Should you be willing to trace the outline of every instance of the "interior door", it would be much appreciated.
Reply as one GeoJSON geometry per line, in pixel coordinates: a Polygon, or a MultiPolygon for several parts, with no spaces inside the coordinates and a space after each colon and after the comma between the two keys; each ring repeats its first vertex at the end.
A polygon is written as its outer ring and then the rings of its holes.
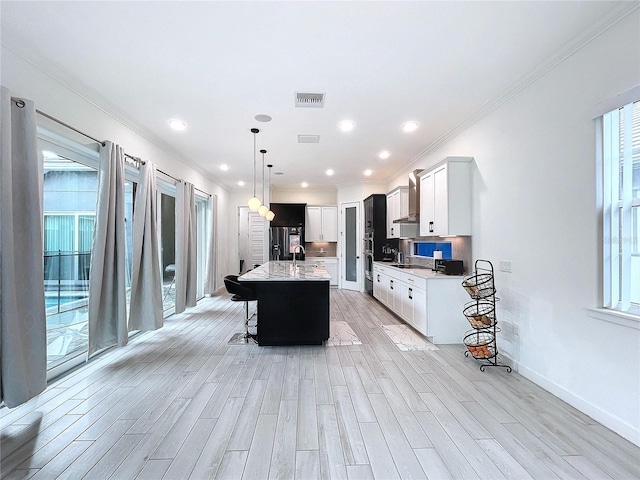
{"type": "Polygon", "coordinates": [[[257,212],[250,211],[248,207],[240,206],[238,210],[238,243],[239,273],[244,273],[257,265],[264,263],[264,218],[260,216],[257,212]]]}
{"type": "Polygon", "coordinates": [[[358,239],[362,238],[360,216],[360,204],[356,202],[341,204],[341,238],[342,242],[341,249],[341,271],[343,272],[341,278],[341,288],[351,290],[362,291],[362,285],[363,267],[361,257],[361,241],[358,239]]]}

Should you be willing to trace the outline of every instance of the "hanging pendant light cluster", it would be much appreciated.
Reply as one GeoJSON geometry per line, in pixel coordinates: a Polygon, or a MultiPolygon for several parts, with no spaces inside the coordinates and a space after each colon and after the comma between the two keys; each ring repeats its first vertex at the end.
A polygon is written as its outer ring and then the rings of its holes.
{"type": "MultiPolygon", "coordinates": [[[[251,132],[253,133],[254,143],[253,147],[254,167],[253,172],[254,176],[253,181],[253,196],[248,201],[248,206],[250,210],[258,213],[269,221],[273,220],[276,214],[272,212],[266,204],[262,204],[261,200],[256,195],[256,134],[259,133],[259,129],[252,127],[251,132]]],[[[264,161],[264,154],[268,152],[263,149],[259,151],[262,153],[262,175],[263,199],[265,199],[265,184],[264,161]]],[[[270,164],[269,168],[271,168],[270,164]]]]}

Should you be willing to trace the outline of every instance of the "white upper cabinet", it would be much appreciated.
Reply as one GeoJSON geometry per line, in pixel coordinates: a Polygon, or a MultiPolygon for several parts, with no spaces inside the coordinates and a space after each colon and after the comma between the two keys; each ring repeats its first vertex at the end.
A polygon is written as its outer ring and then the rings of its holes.
{"type": "Polygon", "coordinates": [[[425,170],[420,176],[420,236],[472,235],[472,204],[471,157],[449,157],[432,168],[425,170]]]}
{"type": "Polygon", "coordinates": [[[387,194],[387,238],[401,238],[401,224],[394,224],[393,220],[408,216],[408,187],[398,187],[387,194]]]}
{"type": "Polygon", "coordinates": [[[305,242],[338,242],[338,210],[337,206],[306,206],[305,242]]]}

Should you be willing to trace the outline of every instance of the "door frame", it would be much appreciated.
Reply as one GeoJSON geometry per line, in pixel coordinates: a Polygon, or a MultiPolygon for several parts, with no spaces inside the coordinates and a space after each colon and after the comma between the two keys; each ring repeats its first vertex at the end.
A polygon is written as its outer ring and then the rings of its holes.
{"type": "Polygon", "coordinates": [[[364,281],[363,282],[364,273],[362,255],[362,229],[361,220],[362,202],[345,202],[340,204],[340,234],[339,238],[340,256],[340,288],[343,289],[358,291],[363,291],[364,281]],[[345,256],[346,246],[346,220],[345,209],[356,207],[356,229],[355,233],[356,251],[356,266],[357,280],[354,282],[346,280],[346,260],[345,256]]]}

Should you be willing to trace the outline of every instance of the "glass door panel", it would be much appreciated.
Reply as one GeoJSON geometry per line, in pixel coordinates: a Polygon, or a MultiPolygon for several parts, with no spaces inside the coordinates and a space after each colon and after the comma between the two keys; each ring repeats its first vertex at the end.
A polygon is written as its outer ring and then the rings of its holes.
{"type": "Polygon", "coordinates": [[[360,257],[360,249],[361,243],[358,239],[360,238],[359,215],[360,204],[356,203],[342,203],[343,239],[343,253],[342,255],[344,276],[341,287],[345,289],[356,290],[361,290],[360,272],[362,271],[362,265],[360,257]]]}

